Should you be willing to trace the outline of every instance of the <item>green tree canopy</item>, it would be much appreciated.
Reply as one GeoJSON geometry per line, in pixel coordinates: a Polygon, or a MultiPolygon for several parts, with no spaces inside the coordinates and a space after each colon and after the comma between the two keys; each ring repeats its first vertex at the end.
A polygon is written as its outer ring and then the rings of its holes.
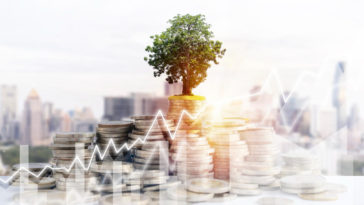
{"type": "Polygon", "coordinates": [[[204,15],[188,15],[178,15],[168,21],[170,27],[160,34],[152,36],[153,42],[153,46],[147,46],[145,50],[149,53],[148,57],[143,58],[154,68],[154,77],[160,77],[164,72],[167,76],[166,80],[169,83],[175,83],[179,81],[183,81],[183,95],[192,95],[192,89],[196,87],[207,78],[207,69],[211,66],[211,62],[218,64],[217,58],[222,58],[226,50],[227,49],[222,49],[222,42],[211,40],[214,36],[212,31],[210,29],[210,25],[206,23],[204,15]]]}

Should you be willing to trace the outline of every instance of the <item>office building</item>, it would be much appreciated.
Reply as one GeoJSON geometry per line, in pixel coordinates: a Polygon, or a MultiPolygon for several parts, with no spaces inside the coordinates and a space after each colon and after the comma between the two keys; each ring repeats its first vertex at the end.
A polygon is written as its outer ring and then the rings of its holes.
{"type": "Polygon", "coordinates": [[[17,90],[16,86],[1,85],[0,90],[0,136],[2,136],[3,140],[13,140],[13,138],[17,138],[19,136],[13,135],[15,131],[11,130],[12,128],[12,124],[16,121],[17,109],[17,90]]]}
{"type": "Polygon", "coordinates": [[[42,105],[41,100],[37,92],[33,89],[29,94],[24,104],[24,108],[22,118],[22,131],[20,144],[26,144],[35,146],[40,145],[49,145],[50,141],[50,138],[44,135],[43,113],[43,109],[42,105]]]}
{"type": "Polygon", "coordinates": [[[346,80],[346,67],[344,62],[339,62],[336,67],[335,69],[333,85],[333,105],[336,109],[336,111],[337,129],[341,129],[342,127],[346,126],[347,122],[347,113],[346,108],[347,110],[346,99],[346,84],[345,86],[346,80]]]}

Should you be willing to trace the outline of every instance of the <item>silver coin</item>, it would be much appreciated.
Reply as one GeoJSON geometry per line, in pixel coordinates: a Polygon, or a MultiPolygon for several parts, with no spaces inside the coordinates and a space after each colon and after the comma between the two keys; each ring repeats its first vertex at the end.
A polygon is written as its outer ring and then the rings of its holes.
{"type": "Polygon", "coordinates": [[[281,186],[281,190],[284,192],[291,194],[311,194],[320,193],[326,191],[325,186],[310,188],[293,188],[281,186]]]}
{"type": "Polygon", "coordinates": [[[302,199],[306,200],[319,201],[333,201],[338,199],[338,197],[337,193],[331,192],[329,192],[325,191],[325,192],[310,194],[299,194],[298,196],[302,199]]]}
{"type": "Polygon", "coordinates": [[[225,193],[221,194],[214,194],[213,200],[212,198],[209,202],[220,203],[225,203],[236,199],[237,197],[237,195],[236,194],[228,193],[225,193]]]}
{"type": "Polygon", "coordinates": [[[258,189],[259,187],[259,185],[257,184],[249,184],[234,182],[233,180],[229,181],[231,182],[230,186],[232,187],[230,188],[243,189],[258,189]]]}
{"type": "Polygon", "coordinates": [[[263,197],[257,200],[257,204],[262,205],[290,205],[294,204],[294,201],[290,199],[286,198],[276,197],[263,197]]]}
{"type": "Polygon", "coordinates": [[[228,192],[230,189],[229,184],[225,181],[214,179],[202,178],[198,178],[200,179],[192,179],[187,182],[187,188],[190,192],[191,191],[199,193],[208,193],[219,194],[228,192]]]}
{"type": "Polygon", "coordinates": [[[325,185],[326,181],[326,180],[323,176],[315,175],[293,175],[295,176],[290,176],[284,177],[280,180],[283,187],[291,188],[295,188],[299,189],[304,188],[310,188],[321,187],[325,185]]]}
{"type": "Polygon", "coordinates": [[[171,188],[167,189],[167,196],[172,199],[175,200],[191,202],[202,202],[207,201],[212,199],[214,195],[212,194],[197,193],[191,192],[186,190],[183,185],[178,185],[178,186],[171,188]]]}
{"type": "Polygon", "coordinates": [[[143,188],[144,191],[151,191],[164,190],[168,188],[177,186],[181,184],[181,182],[179,181],[166,181],[168,182],[158,185],[152,186],[148,186],[143,188]]]}
{"type": "Polygon", "coordinates": [[[102,205],[113,205],[115,201],[116,202],[119,204],[130,204],[137,205],[135,204],[141,205],[145,205],[149,203],[150,199],[150,198],[145,195],[141,194],[133,193],[127,194],[123,193],[125,194],[119,194],[107,195],[101,198],[100,203],[102,205]]]}
{"type": "Polygon", "coordinates": [[[252,196],[259,195],[261,194],[261,190],[257,189],[242,189],[232,188],[230,191],[230,193],[236,194],[240,196],[252,196]]]}

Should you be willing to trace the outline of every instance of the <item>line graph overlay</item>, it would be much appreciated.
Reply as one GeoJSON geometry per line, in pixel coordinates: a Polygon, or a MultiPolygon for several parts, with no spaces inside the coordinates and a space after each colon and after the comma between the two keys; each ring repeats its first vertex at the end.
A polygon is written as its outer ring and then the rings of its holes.
{"type": "Polygon", "coordinates": [[[144,138],[139,138],[129,145],[125,142],[121,147],[117,148],[113,140],[111,139],[102,153],[98,145],[95,146],[88,164],[85,164],[77,155],[67,169],[67,167],[52,167],[48,165],[43,168],[38,174],[33,173],[28,169],[24,167],[21,167],[10,176],[6,179],[0,179],[0,185],[9,185],[9,181],[10,183],[16,175],[23,171],[37,178],[41,177],[45,171],[50,170],[62,170],[69,173],[75,165],[79,165],[85,171],[89,170],[96,156],[103,160],[111,148],[116,152],[114,153],[120,153],[123,149],[128,151],[133,148],[136,144],[140,143],[144,144],[148,137],[153,127],[159,118],[161,118],[169,136],[171,140],[174,140],[176,132],[178,131],[182,121],[183,117],[186,116],[193,120],[198,119],[205,110],[209,105],[220,104],[224,104],[231,101],[240,100],[263,94],[265,89],[267,89],[269,84],[270,80],[275,79],[279,89],[280,95],[285,103],[289,100],[298,87],[299,84],[302,83],[304,78],[309,77],[317,78],[321,73],[307,72],[307,71],[301,74],[297,80],[290,93],[286,96],[281,82],[278,74],[274,68],[268,75],[264,82],[262,87],[258,92],[251,94],[243,96],[226,99],[215,102],[206,104],[199,112],[192,116],[187,110],[182,110],[175,128],[173,134],[161,110],[159,110],[154,118],[150,127],[144,138]]]}

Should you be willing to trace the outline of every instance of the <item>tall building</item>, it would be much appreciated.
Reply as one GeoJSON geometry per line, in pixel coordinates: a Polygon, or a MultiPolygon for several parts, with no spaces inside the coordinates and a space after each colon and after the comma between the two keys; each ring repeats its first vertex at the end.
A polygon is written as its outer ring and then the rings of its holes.
{"type": "Polygon", "coordinates": [[[120,120],[124,118],[129,117],[133,115],[134,109],[134,100],[130,97],[105,97],[104,100],[104,113],[103,118],[104,120],[115,121],[120,120]]]}
{"type": "Polygon", "coordinates": [[[157,97],[147,93],[133,93],[128,97],[104,97],[104,112],[103,119],[112,121],[115,120],[121,120],[124,118],[128,118],[134,115],[154,115],[160,110],[165,114],[168,108],[168,101],[167,97],[157,97]]]}
{"type": "Polygon", "coordinates": [[[96,129],[97,120],[95,118],[91,109],[89,108],[84,108],[80,110],[76,110],[73,112],[72,121],[72,130],[78,132],[94,132],[96,129]]]}
{"type": "Polygon", "coordinates": [[[131,96],[130,96],[133,101],[133,115],[141,115],[152,114],[148,108],[150,105],[147,103],[148,99],[151,99],[155,97],[150,93],[131,93],[131,96]]]}
{"type": "Polygon", "coordinates": [[[254,86],[250,91],[251,96],[248,102],[244,103],[249,105],[246,110],[245,112],[249,114],[249,115],[245,116],[248,117],[250,122],[271,126],[273,125],[277,117],[275,112],[277,108],[274,108],[274,99],[272,95],[266,92],[261,92],[261,86],[254,86]],[[258,95],[254,95],[259,92],[261,93],[258,95]]]}
{"type": "MultiPolygon", "coordinates": [[[[305,105],[307,104],[308,99],[303,97],[300,97],[297,93],[293,93],[287,102],[286,103],[281,95],[280,100],[280,110],[278,113],[278,120],[281,126],[287,127],[288,128],[293,132],[297,132],[303,135],[311,135],[310,124],[310,120],[311,118],[309,110],[307,109],[305,105]]],[[[287,96],[289,92],[285,92],[284,95],[287,96]]]]}
{"type": "Polygon", "coordinates": [[[24,107],[22,119],[22,134],[20,144],[37,145],[48,145],[50,142],[50,138],[44,135],[43,113],[43,109],[41,101],[39,96],[37,92],[33,89],[29,94],[24,104],[24,107]]]}
{"type": "Polygon", "coordinates": [[[321,108],[316,105],[312,106],[311,107],[311,113],[310,128],[310,132],[315,136],[320,137],[324,137],[322,138],[328,137],[336,131],[336,110],[332,107],[327,107],[321,108]]]}
{"type": "Polygon", "coordinates": [[[346,84],[345,86],[346,80],[346,67],[344,62],[339,62],[336,67],[335,70],[333,85],[333,105],[336,109],[336,114],[337,114],[336,118],[337,122],[337,129],[339,129],[345,126],[346,126],[347,122],[346,103],[346,84]]]}
{"type": "Polygon", "coordinates": [[[14,128],[13,127],[12,124],[16,121],[17,109],[17,90],[16,86],[1,85],[0,90],[0,136],[1,136],[6,140],[13,139],[11,138],[16,138],[19,136],[14,136],[14,131],[10,129],[14,128]]]}
{"type": "Polygon", "coordinates": [[[169,96],[178,95],[182,94],[183,84],[182,82],[178,82],[176,83],[170,84],[167,82],[165,82],[164,87],[164,92],[165,96],[169,96]]]}
{"type": "Polygon", "coordinates": [[[53,103],[47,102],[46,101],[43,105],[43,120],[44,124],[43,129],[44,127],[44,133],[42,133],[46,136],[50,136],[51,131],[52,133],[53,125],[53,118],[52,120],[53,114],[53,103]]]}

